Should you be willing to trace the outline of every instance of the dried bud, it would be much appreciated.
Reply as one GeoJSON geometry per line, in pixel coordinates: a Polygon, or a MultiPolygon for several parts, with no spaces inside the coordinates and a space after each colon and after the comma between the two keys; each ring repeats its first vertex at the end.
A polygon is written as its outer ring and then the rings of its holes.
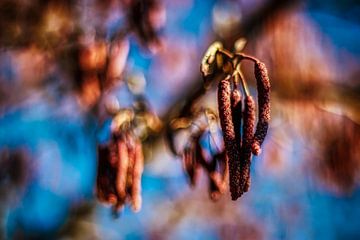
{"type": "Polygon", "coordinates": [[[214,74],[216,66],[217,66],[216,55],[217,51],[223,47],[221,42],[214,42],[214,43],[210,45],[205,54],[203,58],[201,63],[200,70],[204,78],[205,78],[214,74]]]}
{"type": "Polygon", "coordinates": [[[242,187],[244,183],[241,177],[240,155],[237,141],[236,140],[235,131],[232,117],[231,104],[231,88],[230,83],[228,79],[224,79],[219,82],[218,91],[218,100],[219,114],[223,135],[225,146],[226,154],[228,155],[229,163],[229,175],[230,181],[229,183],[232,200],[236,200],[238,198],[242,195],[242,187]]]}
{"type": "Polygon", "coordinates": [[[258,121],[254,138],[252,146],[252,151],[254,155],[259,155],[261,151],[261,146],[266,136],[270,119],[270,81],[268,76],[266,67],[264,63],[257,61],[255,64],[255,77],[257,82],[258,98],[258,106],[259,110],[258,117],[258,121]]]}
{"type": "Polygon", "coordinates": [[[250,173],[251,155],[251,151],[252,143],[254,135],[255,119],[255,103],[252,97],[248,95],[245,99],[244,115],[243,134],[241,153],[242,175],[241,173],[242,179],[246,180],[245,181],[244,190],[242,191],[247,192],[249,187],[250,181],[250,173]]]}

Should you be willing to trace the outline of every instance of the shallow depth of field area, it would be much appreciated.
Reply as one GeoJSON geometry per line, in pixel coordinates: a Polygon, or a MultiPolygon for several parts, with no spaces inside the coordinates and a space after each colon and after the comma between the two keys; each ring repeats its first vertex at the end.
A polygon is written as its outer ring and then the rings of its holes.
{"type": "MultiPolygon", "coordinates": [[[[360,239],[360,31],[360,3],[356,1],[284,0],[108,0],[50,1],[2,0],[0,4],[0,239],[304,239],[360,239]],[[261,61],[266,67],[271,86],[271,110],[265,118],[269,123],[264,141],[257,145],[244,141],[246,117],[238,121],[241,140],[239,158],[247,168],[238,183],[233,176],[237,153],[232,152],[224,122],[229,117],[219,95],[222,80],[232,79],[231,88],[239,90],[243,101],[249,94],[254,100],[254,123],[261,122],[261,100],[270,96],[260,89],[254,65],[261,61]],[[234,188],[241,186],[240,193],[234,193],[234,188]]],[[[240,118],[247,115],[240,110],[240,118]]]]}

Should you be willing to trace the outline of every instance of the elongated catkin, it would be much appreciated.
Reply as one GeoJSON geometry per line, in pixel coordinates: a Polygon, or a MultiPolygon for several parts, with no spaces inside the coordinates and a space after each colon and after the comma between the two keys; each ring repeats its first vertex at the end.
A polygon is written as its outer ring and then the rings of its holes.
{"type": "Polygon", "coordinates": [[[231,195],[232,200],[235,200],[241,196],[244,183],[241,179],[241,175],[240,156],[238,146],[236,139],[235,131],[232,117],[231,106],[231,88],[230,83],[228,79],[224,79],[219,82],[218,89],[218,104],[220,121],[225,145],[226,154],[228,155],[229,163],[229,183],[231,195]]]}
{"type": "Polygon", "coordinates": [[[245,192],[247,192],[249,188],[250,180],[250,171],[251,157],[252,151],[251,149],[253,141],[254,134],[255,120],[255,103],[252,97],[250,96],[246,96],[245,101],[244,112],[243,121],[244,119],[243,128],[243,135],[241,151],[241,155],[242,173],[241,175],[245,182],[245,184],[243,190],[245,192]]]}
{"type": "Polygon", "coordinates": [[[128,162],[129,162],[128,155],[128,148],[125,139],[122,138],[118,140],[117,145],[118,154],[119,158],[118,167],[117,177],[116,184],[120,202],[124,203],[126,198],[126,182],[127,178],[128,162]]]}
{"type": "Polygon", "coordinates": [[[242,97],[240,92],[238,89],[234,89],[231,94],[231,100],[232,116],[235,134],[235,138],[237,143],[238,143],[238,148],[240,149],[242,143],[241,142],[241,131],[242,111],[242,103],[241,99],[242,97]]]}
{"type": "Polygon", "coordinates": [[[135,146],[135,153],[133,169],[132,176],[131,200],[131,201],[133,212],[137,212],[140,211],[142,203],[141,190],[141,179],[143,171],[144,165],[144,160],[142,148],[140,141],[136,141],[135,146]]]}
{"type": "Polygon", "coordinates": [[[259,155],[261,151],[261,146],[266,136],[268,129],[270,118],[270,83],[266,67],[264,63],[257,61],[255,64],[255,77],[257,82],[258,98],[258,106],[259,110],[258,115],[258,121],[254,138],[252,146],[252,151],[254,155],[259,155]]]}

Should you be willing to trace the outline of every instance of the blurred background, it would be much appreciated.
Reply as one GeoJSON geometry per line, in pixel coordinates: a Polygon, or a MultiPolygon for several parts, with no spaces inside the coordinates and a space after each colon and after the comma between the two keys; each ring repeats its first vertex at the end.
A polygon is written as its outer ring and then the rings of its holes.
{"type": "MultiPolygon", "coordinates": [[[[0,239],[360,239],[360,233],[360,149],[358,145],[360,140],[360,2],[352,0],[339,1],[237,0],[142,0],[106,0],[52,1],[1,0],[0,6],[0,239]],[[209,199],[206,180],[203,174],[196,188],[190,188],[179,158],[169,151],[163,129],[173,117],[178,117],[196,101],[216,110],[216,93],[214,88],[205,93],[199,68],[202,56],[212,41],[219,40],[231,51],[237,38],[248,40],[243,52],[256,56],[267,65],[272,85],[272,119],[262,154],[254,158],[251,167],[252,185],[250,191],[236,201],[232,201],[228,193],[215,203],[209,199]],[[106,142],[110,136],[111,109],[137,107],[140,102],[146,102],[148,111],[161,120],[155,131],[144,132],[143,143],[145,154],[145,168],[142,180],[143,207],[139,213],[133,213],[127,206],[117,219],[112,218],[110,207],[98,203],[94,194],[97,166],[97,144],[106,142]]],[[[252,65],[243,64],[243,70],[251,91],[256,96],[252,65]]]]}

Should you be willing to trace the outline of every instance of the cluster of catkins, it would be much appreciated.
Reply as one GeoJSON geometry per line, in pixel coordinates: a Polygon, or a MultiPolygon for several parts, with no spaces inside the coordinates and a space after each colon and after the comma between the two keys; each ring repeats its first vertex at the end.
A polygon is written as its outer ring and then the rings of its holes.
{"type": "Polygon", "coordinates": [[[96,191],[98,199],[102,202],[112,205],[114,214],[116,214],[123,209],[125,203],[130,202],[133,211],[136,212],[140,210],[142,202],[141,193],[141,180],[144,164],[144,160],[141,141],[130,128],[113,130],[110,142],[105,145],[100,145],[98,148],[98,169],[96,191]]]}
{"type": "Polygon", "coordinates": [[[201,168],[204,169],[207,175],[209,183],[209,194],[211,199],[215,201],[219,199],[222,194],[226,191],[226,181],[228,174],[226,159],[226,155],[223,151],[212,155],[210,159],[206,159],[203,148],[200,143],[201,137],[206,133],[206,129],[199,129],[192,133],[189,140],[182,153],[182,159],[183,167],[190,181],[191,187],[196,185],[201,168]]]}
{"type": "Polygon", "coordinates": [[[253,57],[240,53],[233,54],[223,49],[221,44],[217,43],[211,46],[205,56],[201,67],[202,73],[205,79],[213,78],[217,74],[221,73],[222,78],[218,85],[218,105],[219,115],[229,167],[229,184],[232,200],[239,198],[243,193],[248,191],[250,186],[250,167],[252,154],[257,155],[261,154],[261,146],[267,133],[270,117],[270,83],[265,64],[253,57]],[[254,71],[257,84],[258,98],[258,121],[255,128],[256,117],[255,116],[255,103],[253,97],[247,92],[246,83],[240,71],[240,64],[242,60],[249,60],[253,62],[255,66],[254,71]],[[244,98],[238,88],[238,82],[240,79],[244,92],[244,98]]]}

